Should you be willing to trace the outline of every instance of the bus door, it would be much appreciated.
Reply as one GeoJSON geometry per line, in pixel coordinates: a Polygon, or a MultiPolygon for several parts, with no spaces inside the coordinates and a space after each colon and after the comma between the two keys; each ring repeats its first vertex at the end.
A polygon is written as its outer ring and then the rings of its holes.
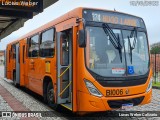
{"type": "Polygon", "coordinates": [[[57,104],[61,104],[64,105],[70,109],[72,109],[72,77],[72,29],[67,29],[69,30],[62,31],[57,33],[57,51],[57,104]]]}
{"type": "Polygon", "coordinates": [[[26,73],[25,70],[26,63],[25,65],[26,54],[26,50],[25,52],[26,47],[26,43],[22,42],[20,44],[21,47],[20,48],[21,53],[20,51],[20,73],[21,71],[20,78],[20,85],[23,86],[28,85],[24,83],[26,82],[24,81],[26,81],[25,78],[26,73]]]}
{"type": "Polygon", "coordinates": [[[19,47],[19,43],[16,44],[16,49],[15,54],[16,52],[16,58],[15,62],[16,64],[15,68],[16,68],[15,72],[15,76],[14,81],[15,79],[14,83],[15,85],[20,84],[20,55],[19,57],[20,53],[19,49],[20,51],[19,47]]]}

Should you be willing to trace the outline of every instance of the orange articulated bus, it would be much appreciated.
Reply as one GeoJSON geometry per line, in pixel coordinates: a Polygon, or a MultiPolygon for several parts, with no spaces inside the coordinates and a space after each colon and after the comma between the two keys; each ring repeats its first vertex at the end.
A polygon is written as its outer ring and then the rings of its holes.
{"type": "Polygon", "coordinates": [[[146,26],[142,18],[124,13],[119,12],[89,8],[77,8],[39,28],[29,33],[15,41],[7,45],[6,52],[6,59],[5,72],[6,78],[13,80],[15,86],[19,85],[27,88],[44,97],[44,99],[49,105],[54,106],[59,104],[74,112],[83,111],[103,111],[115,109],[132,107],[133,106],[146,104],[151,101],[152,85],[151,77],[152,75],[152,71],[150,67],[149,48],[146,26]]]}

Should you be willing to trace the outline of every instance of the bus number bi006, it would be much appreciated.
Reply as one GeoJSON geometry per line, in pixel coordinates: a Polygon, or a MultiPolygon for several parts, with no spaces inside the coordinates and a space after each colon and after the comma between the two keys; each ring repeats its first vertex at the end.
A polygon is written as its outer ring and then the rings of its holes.
{"type": "Polygon", "coordinates": [[[123,95],[123,89],[113,89],[109,90],[106,90],[106,96],[110,96],[123,95]]]}

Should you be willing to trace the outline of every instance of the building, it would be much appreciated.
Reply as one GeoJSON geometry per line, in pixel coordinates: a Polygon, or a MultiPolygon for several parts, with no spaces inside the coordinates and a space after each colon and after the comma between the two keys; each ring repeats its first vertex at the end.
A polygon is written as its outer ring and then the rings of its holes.
{"type": "Polygon", "coordinates": [[[4,62],[4,51],[0,51],[0,64],[1,66],[4,62]]]}

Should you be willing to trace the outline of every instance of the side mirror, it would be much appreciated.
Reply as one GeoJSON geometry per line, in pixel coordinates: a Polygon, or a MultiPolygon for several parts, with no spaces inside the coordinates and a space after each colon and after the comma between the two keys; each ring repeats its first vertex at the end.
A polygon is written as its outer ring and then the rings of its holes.
{"type": "Polygon", "coordinates": [[[86,47],[86,41],[85,34],[85,30],[79,30],[79,38],[78,39],[79,47],[83,47],[82,48],[86,47]]]}

